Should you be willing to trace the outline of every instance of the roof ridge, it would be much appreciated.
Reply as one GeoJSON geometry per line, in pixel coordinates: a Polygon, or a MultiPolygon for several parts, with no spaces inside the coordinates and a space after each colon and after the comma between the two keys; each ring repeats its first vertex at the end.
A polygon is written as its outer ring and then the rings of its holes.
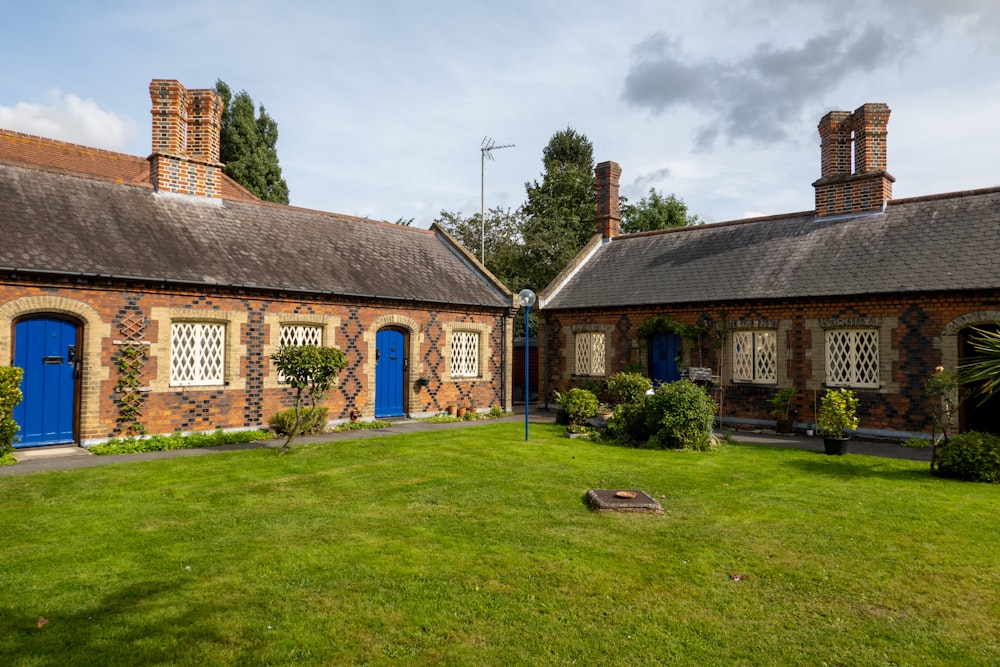
{"type": "Polygon", "coordinates": [[[815,212],[810,210],[798,212],[771,215],[723,221],[702,223],[668,228],[623,234],[617,235],[614,239],[633,238],[691,231],[707,228],[714,228],[747,224],[810,216],[814,216],[815,212]]]}
{"type": "Polygon", "coordinates": [[[144,162],[148,161],[148,158],[121,152],[84,145],[17,131],[4,128],[0,128],[0,137],[4,137],[71,149],[83,154],[105,156],[144,162]]]}

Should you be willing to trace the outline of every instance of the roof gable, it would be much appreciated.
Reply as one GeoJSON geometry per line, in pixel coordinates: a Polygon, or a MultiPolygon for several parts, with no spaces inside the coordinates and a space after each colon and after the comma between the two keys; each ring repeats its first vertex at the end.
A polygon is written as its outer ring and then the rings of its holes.
{"type": "MultiPolygon", "coordinates": [[[[88,177],[151,187],[149,159],[141,157],[65,142],[4,129],[0,129],[0,162],[41,169],[66,172],[88,177]]],[[[247,201],[260,201],[257,197],[224,173],[221,184],[221,194],[224,199],[247,201]]]]}

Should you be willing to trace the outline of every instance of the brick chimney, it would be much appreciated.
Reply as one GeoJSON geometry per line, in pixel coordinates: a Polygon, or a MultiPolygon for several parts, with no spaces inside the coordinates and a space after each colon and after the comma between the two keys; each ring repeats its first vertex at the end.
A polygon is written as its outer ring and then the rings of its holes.
{"type": "Polygon", "coordinates": [[[621,168],[616,162],[608,161],[597,165],[595,169],[595,187],[597,199],[596,222],[598,232],[604,239],[608,239],[621,233],[619,202],[619,189],[621,168]]]}
{"type": "Polygon", "coordinates": [[[186,90],[178,81],[154,79],[149,88],[152,101],[152,132],[151,181],[156,191],[216,198],[221,197],[222,165],[219,161],[222,102],[213,89],[186,90]]]}
{"type": "Polygon", "coordinates": [[[821,177],[813,183],[815,189],[816,215],[821,217],[879,211],[892,196],[892,184],[895,179],[886,170],[886,128],[890,111],[885,103],[869,103],[861,106],[852,113],[844,111],[831,111],[822,118],[818,126],[821,142],[821,177]],[[851,157],[853,148],[853,172],[851,157]]]}

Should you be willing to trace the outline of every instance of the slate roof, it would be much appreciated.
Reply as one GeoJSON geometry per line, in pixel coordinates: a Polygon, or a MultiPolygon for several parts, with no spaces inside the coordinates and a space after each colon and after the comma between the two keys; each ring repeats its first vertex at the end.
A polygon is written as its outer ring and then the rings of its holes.
{"type": "Polygon", "coordinates": [[[542,308],[553,309],[859,295],[987,288],[1000,288],[1000,187],[926,197],[890,201],[883,214],[818,219],[810,212],[620,236],[601,246],[573,272],[567,271],[542,292],[542,308]]]}
{"type": "Polygon", "coordinates": [[[0,163],[0,271],[49,272],[281,290],[510,308],[511,300],[508,290],[475,267],[475,260],[442,233],[256,201],[250,202],[157,193],[146,187],[0,163]]]}
{"type": "MultiPolygon", "coordinates": [[[[140,157],[51,139],[0,128],[0,161],[10,164],[34,167],[39,166],[61,170],[91,177],[152,187],[150,176],[150,164],[148,159],[140,157]]],[[[223,173],[221,185],[221,196],[226,199],[246,201],[260,201],[257,197],[223,173]]]]}

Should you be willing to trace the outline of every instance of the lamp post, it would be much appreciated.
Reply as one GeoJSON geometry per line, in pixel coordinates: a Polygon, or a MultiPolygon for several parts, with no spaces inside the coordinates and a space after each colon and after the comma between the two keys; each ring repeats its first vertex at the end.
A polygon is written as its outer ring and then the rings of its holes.
{"type": "Polygon", "coordinates": [[[530,354],[529,339],[529,324],[530,310],[536,299],[536,294],[530,289],[526,288],[520,292],[518,296],[520,305],[526,309],[525,316],[525,440],[528,441],[529,391],[529,358],[530,354]]]}

